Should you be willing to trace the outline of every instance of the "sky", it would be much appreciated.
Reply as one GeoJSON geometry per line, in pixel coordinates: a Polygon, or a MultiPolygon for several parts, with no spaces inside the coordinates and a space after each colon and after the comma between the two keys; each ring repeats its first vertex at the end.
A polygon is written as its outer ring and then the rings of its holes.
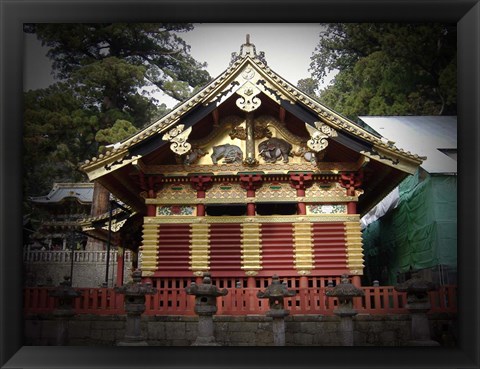
{"type": "MultiPolygon", "coordinates": [[[[301,79],[310,77],[309,69],[310,59],[319,40],[319,35],[322,30],[322,25],[317,23],[286,23],[282,24],[240,23],[205,23],[201,24],[194,24],[194,30],[180,35],[191,47],[191,55],[200,62],[207,62],[207,70],[213,79],[229,67],[232,52],[240,52],[240,47],[246,40],[246,35],[250,34],[250,42],[256,46],[257,52],[264,51],[266,60],[270,68],[294,85],[301,79]]],[[[43,88],[54,82],[51,73],[51,62],[45,56],[47,49],[43,48],[35,35],[26,34],[25,39],[25,59],[24,90],[43,88]]],[[[167,97],[156,96],[170,108],[177,102],[167,97]]]]}

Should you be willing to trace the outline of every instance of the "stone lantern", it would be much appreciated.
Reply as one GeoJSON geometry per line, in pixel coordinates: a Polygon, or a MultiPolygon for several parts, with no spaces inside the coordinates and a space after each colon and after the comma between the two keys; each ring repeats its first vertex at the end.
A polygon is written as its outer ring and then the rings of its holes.
{"type": "Polygon", "coordinates": [[[285,323],[284,318],[289,315],[289,311],[284,308],[284,298],[295,296],[296,292],[292,290],[288,290],[286,286],[281,283],[278,276],[274,275],[272,278],[272,283],[268,286],[264,292],[260,291],[256,294],[258,298],[268,298],[270,310],[265,314],[268,316],[273,318],[273,322],[272,326],[273,330],[274,346],[285,346],[285,323]]]}
{"type": "Polygon", "coordinates": [[[436,290],[436,285],[421,278],[419,274],[415,273],[412,278],[394,287],[397,292],[407,292],[407,302],[406,307],[409,311],[411,315],[411,339],[407,344],[411,346],[439,346],[438,342],[431,340],[428,317],[426,313],[432,308],[429,301],[429,291],[436,290]]]}
{"type": "Polygon", "coordinates": [[[57,326],[56,345],[60,346],[68,344],[68,320],[75,315],[74,306],[74,300],[80,296],[81,296],[81,292],[75,290],[73,287],[69,276],[64,276],[64,280],[58,287],[53,290],[49,291],[49,295],[56,298],[56,307],[53,313],[57,322],[57,326]]]}
{"type": "Polygon", "coordinates": [[[158,291],[150,285],[152,284],[141,284],[141,271],[137,269],[132,274],[132,282],[120,287],[115,287],[115,292],[125,295],[124,304],[127,317],[126,320],[126,327],[124,341],[119,342],[117,346],[148,346],[141,333],[141,316],[145,310],[145,296],[154,294],[158,291]]]}
{"type": "Polygon", "coordinates": [[[219,344],[215,342],[213,320],[213,316],[217,311],[217,296],[224,296],[228,294],[228,289],[219,290],[216,286],[212,285],[211,278],[209,273],[205,273],[201,284],[197,284],[192,282],[191,286],[186,288],[185,290],[188,295],[195,295],[195,304],[194,311],[199,316],[198,327],[198,335],[196,341],[191,345],[196,346],[218,346],[219,344]]]}
{"type": "Polygon", "coordinates": [[[334,314],[340,317],[340,323],[339,330],[341,334],[342,346],[353,346],[354,342],[353,331],[353,318],[358,312],[353,307],[353,298],[364,296],[364,292],[349,282],[348,275],[345,274],[341,276],[341,283],[330,289],[325,293],[329,297],[337,297],[339,303],[336,309],[334,309],[334,314]]]}

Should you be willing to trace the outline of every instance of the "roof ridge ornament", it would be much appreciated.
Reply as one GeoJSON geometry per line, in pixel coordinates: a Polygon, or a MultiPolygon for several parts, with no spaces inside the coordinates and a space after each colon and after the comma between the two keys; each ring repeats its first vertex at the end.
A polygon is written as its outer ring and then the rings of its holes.
{"type": "Polygon", "coordinates": [[[248,56],[259,59],[260,61],[266,65],[267,65],[267,63],[265,59],[265,52],[261,51],[257,53],[256,48],[256,46],[252,43],[250,43],[250,34],[246,34],[246,41],[245,43],[241,45],[239,53],[235,52],[232,53],[231,56],[230,66],[234,64],[237,60],[244,58],[248,56]]]}

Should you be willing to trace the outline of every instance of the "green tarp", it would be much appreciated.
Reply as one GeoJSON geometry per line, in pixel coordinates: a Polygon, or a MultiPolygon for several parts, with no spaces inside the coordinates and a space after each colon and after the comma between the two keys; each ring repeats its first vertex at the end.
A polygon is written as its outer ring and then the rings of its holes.
{"type": "Polygon", "coordinates": [[[399,194],[400,198],[397,207],[376,221],[367,226],[363,232],[363,240],[365,259],[365,274],[370,279],[377,279],[385,283],[396,283],[397,275],[409,271],[435,267],[441,265],[456,269],[457,259],[457,176],[438,175],[433,176],[422,171],[420,176],[418,170],[415,175],[408,178],[399,185],[399,194]]]}

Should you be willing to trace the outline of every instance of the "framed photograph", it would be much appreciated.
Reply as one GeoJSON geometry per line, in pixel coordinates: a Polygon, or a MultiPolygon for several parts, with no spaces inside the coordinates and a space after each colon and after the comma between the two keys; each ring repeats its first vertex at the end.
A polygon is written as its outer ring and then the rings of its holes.
{"type": "MultiPolygon", "coordinates": [[[[478,179],[479,157],[476,149],[479,139],[480,111],[480,5],[477,0],[434,0],[419,3],[394,0],[373,3],[368,1],[309,1],[291,2],[275,0],[251,2],[231,1],[128,1],[108,2],[96,1],[62,2],[37,1],[25,3],[0,0],[3,17],[1,35],[2,75],[0,185],[1,223],[0,227],[1,297],[0,364],[2,368],[96,368],[100,367],[139,368],[271,368],[329,368],[342,367],[415,368],[440,367],[445,368],[478,367],[478,301],[478,237],[478,179]],[[213,346],[209,347],[169,346],[132,347],[96,346],[33,346],[26,344],[23,294],[25,275],[23,268],[23,161],[25,150],[23,138],[23,101],[25,42],[24,25],[38,23],[152,23],[156,22],[218,24],[247,23],[255,27],[273,27],[269,24],[372,23],[378,22],[415,23],[433,22],[457,24],[457,66],[459,166],[458,217],[458,343],[451,347],[322,346],[297,343],[283,348],[268,346],[213,346]]],[[[189,219],[209,211],[216,215],[228,201],[219,202],[207,209],[199,205],[197,198],[179,205],[169,198],[159,204],[152,198],[148,216],[164,219],[176,229],[189,219]]],[[[349,221],[348,215],[356,213],[350,203],[345,205],[315,204],[302,207],[295,203],[294,212],[318,218],[328,216],[349,221]]],[[[184,132],[164,131],[163,139],[170,142],[173,152],[194,163],[203,163],[202,153],[182,150],[183,140],[179,140],[184,132]]],[[[241,154],[246,163],[255,161],[255,151],[249,151],[248,117],[245,121],[245,147],[231,157],[224,153],[219,139],[209,160],[215,160],[215,149],[219,147],[218,159],[235,164],[236,156],[241,154]]],[[[286,163],[290,158],[284,154],[280,140],[273,149],[258,147],[265,169],[277,160],[286,163]]],[[[246,177],[250,182],[237,186],[227,181],[213,185],[228,199],[239,195],[234,192],[241,188],[256,189],[253,183],[256,172],[249,172],[246,177]]],[[[247,84],[241,101],[236,104],[247,116],[257,102],[250,96],[259,88],[247,84]]],[[[262,49],[252,35],[246,35],[245,44],[239,45],[230,52],[259,54],[262,49]]],[[[276,179],[262,195],[268,200],[268,191],[285,191],[286,199],[293,190],[292,199],[297,199],[300,189],[282,188],[282,180],[276,179]]],[[[175,181],[169,188],[173,198],[180,193],[187,200],[191,194],[175,181]]],[[[288,60],[289,36],[280,33],[277,41],[285,50],[284,58],[288,60]]],[[[193,261],[198,273],[197,284],[202,281],[200,272],[205,269],[203,258],[193,261]]],[[[149,270],[148,258],[138,261],[152,277],[168,277],[149,270]]],[[[251,257],[250,264],[241,265],[254,275],[258,275],[258,266],[251,257]]],[[[219,42],[215,34],[209,33],[203,48],[208,52],[210,43],[219,42]]],[[[104,167],[106,173],[125,159],[116,157],[104,167]]],[[[257,208],[268,214],[272,211],[270,204],[258,201],[257,208]]],[[[292,278],[288,287],[301,287],[303,280],[292,278]]],[[[280,137],[283,131],[273,122],[268,126],[280,137]]],[[[231,131],[230,137],[240,142],[243,133],[231,131]]],[[[230,210],[252,215],[246,202],[245,208],[230,210]]],[[[313,133],[306,127],[313,140],[309,146],[319,150],[313,133]]],[[[118,275],[109,280],[108,268],[105,284],[113,284],[118,275]]],[[[288,180],[296,181],[299,174],[293,170],[288,180]]],[[[195,286],[190,284],[187,294],[196,294],[195,286]]],[[[249,283],[246,278],[236,282],[241,285],[249,283]]],[[[201,184],[196,184],[199,192],[204,191],[201,184]]],[[[245,81],[252,81],[252,77],[245,75],[245,81]]],[[[195,180],[201,181],[205,176],[196,176],[195,180]]],[[[307,266],[302,272],[311,273],[307,266]]],[[[172,174],[176,168],[172,160],[172,174]]],[[[176,270],[179,277],[185,276],[176,270]]],[[[356,271],[352,263],[350,270],[356,271]]]]}

